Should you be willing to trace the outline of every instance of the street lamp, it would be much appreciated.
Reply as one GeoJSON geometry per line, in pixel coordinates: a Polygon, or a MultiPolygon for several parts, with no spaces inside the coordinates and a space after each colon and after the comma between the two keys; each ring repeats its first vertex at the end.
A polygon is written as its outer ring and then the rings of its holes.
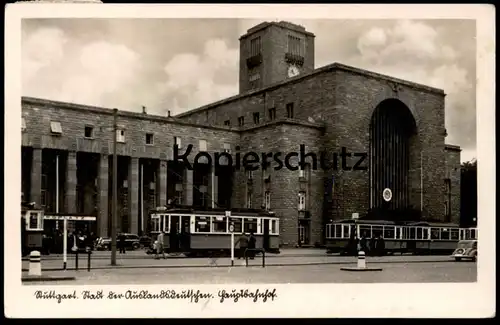
{"type": "Polygon", "coordinates": [[[112,193],[113,191],[112,200],[112,205],[111,240],[111,265],[116,266],[116,245],[117,237],[116,239],[117,216],[117,155],[116,151],[117,143],[117,121],[118,109],[115,108],[113,111],[113,164],[113,168],[112,187],[113,185],[112,193]]]}

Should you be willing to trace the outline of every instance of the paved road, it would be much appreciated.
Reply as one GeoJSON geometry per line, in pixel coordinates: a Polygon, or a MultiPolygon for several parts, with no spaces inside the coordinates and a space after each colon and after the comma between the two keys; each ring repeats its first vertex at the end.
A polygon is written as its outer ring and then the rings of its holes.
{"type": "MultiPolygon", "coordinates": [[[[157,260],[153,259],[153,256],[146,256],[146,258],[125,258],[125,255],[117,254],[117,266],[113,267],[110,264],[110,258],[97,258],[91,260],[91,269],[128,268],[166,268],[205,267],[227,267],[231,265],[230,258],[185,258],[180,257],[157,260]]],[[[297,256],[290,254],[290,255],[266,256],[265,264],[268,266],[313,265],[324,264],[354,264],[358,262],[355,257],[321,254],[323,255],[311,255],[297,256]]],[[[452,263],[452,259],[447,256],[427,256],[395,255],[397,256],[371,257],[367,257],[367,263],[416,263],[429,262],[452,263]]],[[[42,259],[42,269],[47,271],[54,270],[60,270],[63,265],[61,256],[58,258],[42,259]]],[[[81,255],[78,264],[79,269],[87,269],[87,255],[81,255]]],[[[253,260],[249,260],[249,265],[257,266],[262,265],[262,258],[258,256],[253,260]]],[[[68,260],[67,269],[74,269],[77,264],[73,256],[68,260]]],[[[23,270],[29,269],[29,261],[23,261],[22,266],[23,270]]],[[[240,266],[245,264],[244,260],[239,260],[235,259],[235,264],[240,266]]]]}
{"type": "Polygon", "coordinates": [[[247,268],[243,267],[221,267],[147,268],[130,268],[108,269],[85,271],[61,271],[43,272],[47,275],[73,275],[77,277],[77,281],[26,283],[26,285],[40,284],[53,285],[83,284],[92,285],[119,284],[224,284],[291,283],[386,283],[473,282],[477,280],[477,264],[473,262],[421,262],[417,263],[407,262],[391,262],[381,263],[371,262],[370,266],[384,268],[379,272],[351,272],[341,271],[340,268],[349,264],[331,264],[292,266],[271,266],[264,268],[256,266],[247,268]]]}

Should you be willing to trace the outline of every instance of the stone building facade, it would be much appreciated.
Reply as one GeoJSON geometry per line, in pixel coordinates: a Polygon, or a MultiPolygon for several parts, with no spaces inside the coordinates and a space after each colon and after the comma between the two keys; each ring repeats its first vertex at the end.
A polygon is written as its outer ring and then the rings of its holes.
{"type": "MultiPolygon", "coordinates": [[[[314,35],[299,26],[284,21],[258,24],[240,38],[240,94],[172,117],[118,111],[119,142],[118,146],[120,223],[121,230],[136,233],[147,232],[147,208],[166,204],[167,199],[176,198],[183,204],[201,206],[270,208],[279,218],[282,245],[314,244],[323,242],[325,224],[332,220],[350,218],[354,212],[365,218],[371,211],[403,211],[411,208],[421,211],[422,218],[458,223],[460,195],[460,147],[445,145],[444,106],[445,93],[441,90],[336,63],[314,70],[314,35]],[[190,143],[194,146],[189,158],[192,163],[197,152],[206,151],[212,156],[224,152],[243,157],[247,152],[255,152],[261,163],[263,155],[281,153],[281,162],[289,154],[290,168],[275,169],[277,162],[269,157],[270,165],[265,169],[256,162],[257,169],[251,172],[224,166],[217,169],[205,163],[194,164],[194,170],[187,170],[173,161],[173,143],[180,144],[179,154],[183,154],[190,143]],[[301,144],[308,155],[304,170],[294,170],[300,159],[301,144]],[[393,197],[389,204],[381,199],[383,188],[391,188],[393,197]],[[338,168],[323,168],[321,156],[326,157],[327,165],[332,163],[337,152],[338,168]],[[353,156],[347,158],[342,169],[342,148],[353,156]],[[352,169],[362,157],[361,168],[352,169]]],[[[49,210],[54,211],[54,158],[58,157],[60,186],[59,211],[96,214],[98,234],[108,235],[111,197],[111,163],[113,110],[32,98],[23,98],[23,191],[31,201],[39,201],[49,210]]]]}

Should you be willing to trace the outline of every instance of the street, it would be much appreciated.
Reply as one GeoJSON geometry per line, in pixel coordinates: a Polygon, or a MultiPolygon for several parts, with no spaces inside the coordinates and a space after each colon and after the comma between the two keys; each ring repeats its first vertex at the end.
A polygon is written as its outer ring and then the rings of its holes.
{"type": "MultiPolygon", "coordinates": [[[[243,283],[249,284],[264,283],[391,283],[473,282],[477,279],[477,264],[473,262],[455,262],[448,256],[415,256],[407,255],[401,256],[367,257],[367,266],[383,268],[382,272],[348,272],[339,270],[344,266],[355,266],[357,261],[355,257],[333,256],[316,251],[302,254],[291,253],[275,256],[266,256],[266,267],[262,268],[262,257],[258,256],[253,260],[249,260],[249,268],[245,267],[245,261],[236,259],[234,267],[230,267],[231,263],[230,258],[171,258],[155,260],[150,256],[143,257],[136,253],[130,254],[125,258],[118,254],[118,266],[112,267],[108,258],[96,258],[91,261],[91,271],[87,272],[87,260],[85,255],[79,262],[79,271],[74,270],[75,264],[74,257],[68,260],[68,271],[61,271],[62,259],[48,258],[42,259],[43,275],[61,275],[76,276],[76,281],[37,282],[25,283],[27,285],[54,285],[61,284],[65,285],[82,284],[92,285],[101,284],[159,284],[165,283],[178,284],[220,284],[243,283]]],[[[23,261],[23,275],[26,275],[29,265],[27,261],[23,261]]]]}

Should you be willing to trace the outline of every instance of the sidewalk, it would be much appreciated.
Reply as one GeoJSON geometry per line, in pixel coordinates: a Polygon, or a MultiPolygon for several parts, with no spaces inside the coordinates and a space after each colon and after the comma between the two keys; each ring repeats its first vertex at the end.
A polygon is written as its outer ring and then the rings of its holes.
{"type": "MultiPolygon", "coordinates": [[[[91,270],[104,269],[150,268],[194,268],[227,267],[231,266],[231,259],[226,257],[218,258],[171,258],[156,260],[151,255],[146,258],[124,258],[124,255],[117,254],[117,266],[112,266],[109,258],[91,259],[91,270]]],[[[291,255],[278,257],[266,255],[265,266],[272,266],[312,265],[333,264],[353,264],[357,263],[357,259],[352,257],[333,255],[330,256],[326,255],[320,256],[306,256],[298,257],[291,255]]],[[[372,257],[367,257],[367,263],[397,263],[452,262],[453,260],[447,256],[401,256],[372,257]]],[[[63,265],[62,258],[58,259],[42,259],[42,270],[47,271],[51,271],[62,270],[63,265]]],[[[87,256],[82,256],[78,263],[78,270],[87,271],[87,256]]],[[[249,266],[262,266],[262,256],[258,256],[253,260],[249,260],[249,266]]],[[[76,262],[73,256],[72,260],[68,258],[67,267],[68,270],[75,270],[76,262]]],[[[235,259],[234,266],[244,266],[246,261],[235,259]]],[[[22,261],[22,267],[23,271],[27,271],[29,267],[29,261],[22,261]]]]}

